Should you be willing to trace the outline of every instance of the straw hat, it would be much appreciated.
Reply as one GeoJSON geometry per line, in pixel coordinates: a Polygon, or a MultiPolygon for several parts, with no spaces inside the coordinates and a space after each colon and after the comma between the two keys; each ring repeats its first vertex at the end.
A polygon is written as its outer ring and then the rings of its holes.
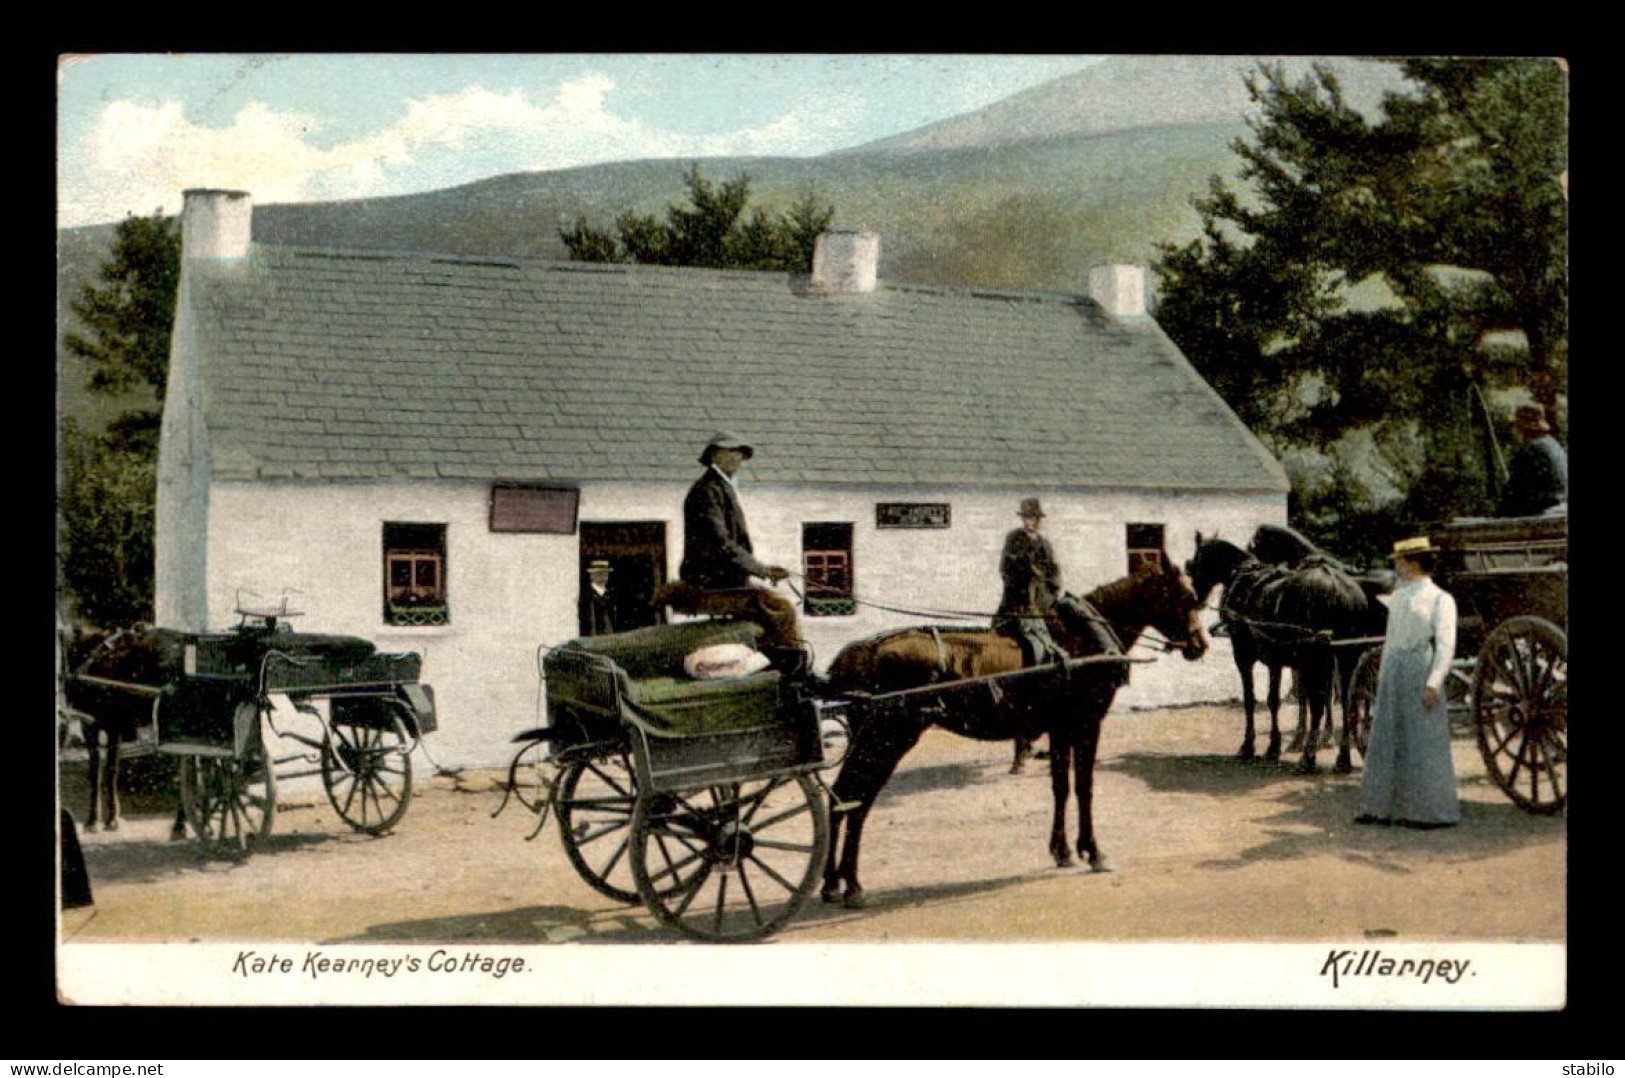
{"type": "Polygon", "coordinates": [[[1429,537],[1423,536],[1400,540],[1393,545],[1392,558],[1410,557],[1419,554],[1434,553],[1439,549],[1432,545],[1429,537]]]}
{"type": "Polygon", "coordinates": [[[588,574],[602,573],[607,574],[611,572],[611,565],[607,560],[599,559],[591,562],[588,567],[588,574]]]}

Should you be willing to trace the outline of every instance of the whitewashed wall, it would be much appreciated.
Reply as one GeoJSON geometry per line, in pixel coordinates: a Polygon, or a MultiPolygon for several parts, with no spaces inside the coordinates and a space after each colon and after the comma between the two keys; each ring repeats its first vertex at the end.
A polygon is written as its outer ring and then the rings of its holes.
{"type": "MultiPolygon", "coordinates": [[[[413,481],[397,483],[216,483],[211,493],[207,556],[209,628],[230,626],[239,590],[274,597],[289,589],[303,614],[296,628],[364,636],[384,650],[416,650],[425,656],[424,679],[435,686],[441,730],[428,741],[434,760],[448,766],[495,766],[505,761],[511,734],[540,721],[538,648],[574,637],[577,624],[578,536],[495,534],[488,529],[489,483],[413,481]],[[452,623],[438,627],[386,627],[381,612],[381,528],[384,521],[447,525],[447,585],[452,623]]],[[[742,494],[758,555],[768,562],[799,569],[803,522],[851,522],[854,526],[855,585],[860,598],[887,605],[932,610],[992,611],[999,599],[998,555],[1021,496],[1041,496],[1067,590],[1082,592],[1126,573],[1126,523],[1163,523],[1171,556],[1182,562],[1191,555],[1196,530],[1244,541],[1261,522],[1284,522],[1284,497],[1109,491],[855,488],[811,489],[751,483],[747,465],[742,494]],[[951,529],[876,529],[876,501],[947,502],[953,508],[951,529]]],[[[1118,695],[1119,709],[1237,697],[1240,688],[1225,640],[1218,640],[1206,660],[1193,665],[1174,655],[1135,669],[1131,685],[1118,695]]],[[[581,521],[665,521],[670,575],[675,577],[682,548],[681,504],[687,483],[585,484],[580,507],[581,521]]],[[[801,618],[822,669],[844,643],[890,628],[930,620],[861,606],[853,617],[801,618]]]]}

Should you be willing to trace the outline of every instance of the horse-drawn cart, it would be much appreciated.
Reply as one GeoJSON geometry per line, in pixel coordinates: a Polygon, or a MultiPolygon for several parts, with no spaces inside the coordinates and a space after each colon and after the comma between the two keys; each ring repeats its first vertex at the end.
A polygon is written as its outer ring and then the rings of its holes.
{"type": "Polygon", "coordinates": [[[820,705],[807,695],[802,681],[768,670],[713,681],[684,676],[683,658],[699,649],[728,643],[753,648],[761,631],[752,623],[716,620],[659,626],[575,641],[548,650],[542,663],[550,725],[518,736],[522,745],[510,768],[510,789],[543,815],[556,812],[565,851],[581,878],[601,894],[624,903],[641,902],[666,923],[701,941],[736,941],[763,937],[786,923],[812,894],[826,853],[829,830],[827,800],[814,774],[837,761],[825,759],[820,705]],[[545,793],[539,802],[525,795],[526,772],[546,745],[551,747],[545,793]]]}
{"type": "MultiPolygon", "coordinates": [[[[1533,813],[1560,813],[1566,804],[1567,618],[1567,515],[1557,513],[1527,518],[1458,520],[1431,538],[1441,551],[1435,577],[1458,605],[1457,646],[1448,688],[1452,714],[1471,726],[1491,778],[1517,805],[1533,813]]],[[[1348,718],[1361,753],[1366,747],[1381,655],[1379,647],[1366,650],[1354,667],[1348,690],[1348,718]]]]}
{"type": "Polygon", "coordinates": [[[66,696],[74,709],[111,728],[152,726],[157,751],[180,756],[180,797],[184,819],[207,850],[241,856],[273,830],[278,781],[319,774],[332,807],[355,830],[376,835],[392,828],[404,815],[412,794],[410,755],[422,735],[436,729],[432,692],[419,681],[422,660],[416,653],[380,654],[369,641],[354,637],[292,632],[282,620],[294,615],[283,602],[277,609],[240,608],[241,624],[227,633],[195,633],[145,626],[108,636],[66,674],[66,696]],[[275,728],[273,696],[282,696],[319,725],[319,736],[275,728]],[[306,747],[286,757],[272,757],[263,734],[266,727],[306,747]],[[309,770],[287,770],[301,763],[309,770]]]}

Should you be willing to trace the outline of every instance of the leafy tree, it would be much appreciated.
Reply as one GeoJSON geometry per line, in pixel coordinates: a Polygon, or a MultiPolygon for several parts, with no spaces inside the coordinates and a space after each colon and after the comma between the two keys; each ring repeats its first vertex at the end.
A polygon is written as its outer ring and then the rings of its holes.
{"type": "Polygon", "coordinates": [[[1247,81],[1261,112],[1249,138],[1236,141],[1242,190],[1214,177],[1208,195],[1195,201],[1204,223],[1199,240],[1159,248],[1160,323],[1229,403],[1278,452],[1294,461],[1294,503],[1319,522],[1320,538],[1339,532],[1376,537],[1351,523],[1387,514],[1406,527],[1490,508],[1496,477],[1484,454],[1486,390],[1524,385],[1559,418],[1567,355],[1566,81],[1557,63],[1525,60],[1414,60],[1401,65],[1417,90],[1387,96],[1375,122],[1345,103],[1335,76],[1323,69],[1293,86],[1280,67],[1264,66],[1247,81]],[[1494,349],[1485,343],[1519,330],[1527,347],[1494,349]]]}
{"type": "MultiPolygon", "coordinates": [[[[101,625],[123,625],[153,617],[156,468],[160,412],[135,408],[116,418],[101,435],[82,430],[70,418],[61,427],[58,507],[60,582],[81,617],[101,625]]],[[[70,306],[87,331],[66,334],[67,349],[90,362],[89,389],[113,396],[147,384],[163,399],[180,265],[180,231],[174,222],[155,214],[150,217],[129,217],[118,226],[109,258],[100,268],[98,284],[86,285],[70,306]]]]}
{"type": "Polygon", "coordinates": [[[833,206],[821,205],[814,190],[805,192],[783,213],[774,217],[757,208],[745,216],[751,193],[751,179],[745,173],[719,184],[705,178],[695,163],[684,178],[688,202],[668,205],[663,219],[629,210],[617,215],[614,233],[579,222],[559,233],[574,261],[637,263],[659,265],[805,272],[810,271],[815,241],[834,218],[833,206]]]}
{"type": "Polygon", "coordinates": [[[162,397],[167,373],[171,331],[179,278],[180,254],[180,229],[174,220],[155,213],[149,217],[127,217],[117,228],[110,258],[99,267],[100,284],[86,284],[70,307],[89,333],[70,332],[64,339],[68,350],[91,363],[90,389],[116,395],[146,382],[162,397]]]}

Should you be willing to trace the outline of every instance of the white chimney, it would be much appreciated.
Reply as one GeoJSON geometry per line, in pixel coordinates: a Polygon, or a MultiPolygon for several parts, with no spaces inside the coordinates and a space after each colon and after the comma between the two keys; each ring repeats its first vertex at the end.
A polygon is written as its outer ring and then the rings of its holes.
{"type": "Polygon", "coordinates": [[[224,260],[236,260],[246,256],[251,242],[252,200],[248,192],[210,189],[191,189],[183,192],[182,235],[183,257],[188,259],[201,258],[224,260]]]}
{"type": "Polygon", "coordinates": [[[1141,265],[1109,264],[1092,267],[1089,272],[1089,295],[1108,316],[1115,318],[1139,318],[1147,316],[1145,272],[1141,265]]]}
{"type": "Polygon", "coordinates": [[[818,288],[835,293],[869,293],[875,290],[880,246],[879,236],[875,232],[843,230],[821,233],[816,241],[812,270],[812,284],[818,288]]]}

